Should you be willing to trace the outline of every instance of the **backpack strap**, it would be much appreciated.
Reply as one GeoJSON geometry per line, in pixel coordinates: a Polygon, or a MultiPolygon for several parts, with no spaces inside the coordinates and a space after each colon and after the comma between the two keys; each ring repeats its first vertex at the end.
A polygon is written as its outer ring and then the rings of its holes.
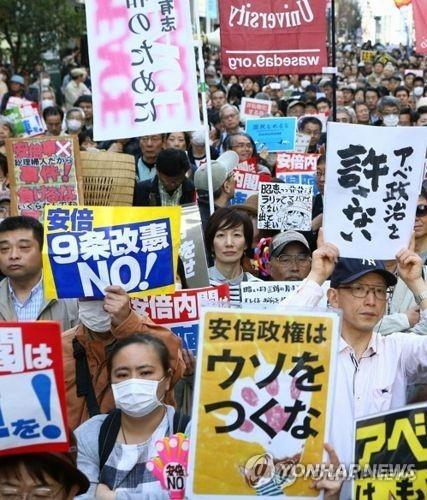
{"type": "Polygon", "coordinates": [[[121,424],[121,409],[115,409],[108,413],[100,428],[98,439],[99,468],[100,473],[101,472],[113,449],[119,433],[121,424]]]}
{"type": "Polygon", "coordinates": [[[73,355],[76,361],[75,372],[77,397],[85,397],[88,411],[90,417],[100,414],[100,409],[95,395],[90,372],[87,360],[86,352],[82,344],[75,337],[73,340],[73,355]]]}
{"type": "Polygon", "coordinates": [[[186,428],[188,424],[190,421],[190,417],[180,412],[176,411],[173,417],[173,434],[181,433],[185,433],[186,428]]]}

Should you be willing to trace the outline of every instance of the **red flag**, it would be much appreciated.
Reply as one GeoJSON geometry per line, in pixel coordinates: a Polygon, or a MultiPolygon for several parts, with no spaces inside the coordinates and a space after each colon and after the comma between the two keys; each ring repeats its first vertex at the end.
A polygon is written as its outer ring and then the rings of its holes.
{"type": "Polygon", "coordinates": [[[246,3],[239,0],[220,0],[220,22],[222,69],[223,74],[257,75],[274,74],[301,74],[320,73],[327,64],[326,41],[326,0],[252,0],[246,3]]]}
{"type": "Polygon", "coordinates": [[[415,28],[416,42],[416,53],[427,55],[427,8],[425,0],[413,0],[413,11],[415,28]]]}

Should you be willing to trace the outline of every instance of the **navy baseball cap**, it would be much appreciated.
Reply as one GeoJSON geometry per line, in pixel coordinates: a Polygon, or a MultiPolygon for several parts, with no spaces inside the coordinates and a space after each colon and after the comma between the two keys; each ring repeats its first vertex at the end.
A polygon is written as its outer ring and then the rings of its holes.
{"type": "Polygon", "coordinates": [[[336,288],[340,285],[352,283],[354,281],[371,272],[375,272],[381,275],[385,280],[387,286],[394,286],[397,282],[396,276],[392,273],[386,270],[383,261],[370,259],[340,258],[331,277],[331,288],[336,288]]]}

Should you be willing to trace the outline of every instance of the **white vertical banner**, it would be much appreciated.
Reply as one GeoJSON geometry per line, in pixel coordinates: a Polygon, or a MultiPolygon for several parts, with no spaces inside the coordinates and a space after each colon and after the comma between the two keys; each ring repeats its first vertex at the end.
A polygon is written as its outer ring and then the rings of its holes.
{"type": "Polygon", "coordinates": [[[324,233],[326,241],[336,244],[342,257],[355,258],[394,259],[397,252],[409,244],[414,224],[417,199],[420,192],[427,144],[427,134],[423,127],[377,127],[336,123],[329,123],[326,177],[324,203],[324,233]]]}
{"type": "Polygon", "coordinates": [[[94,113],[94,140],[105,140],[196,129],[200,127],[197,80],[190,8],[189,2],[185,0],[92,0],[86,3],[86,12],[94,113]]]}

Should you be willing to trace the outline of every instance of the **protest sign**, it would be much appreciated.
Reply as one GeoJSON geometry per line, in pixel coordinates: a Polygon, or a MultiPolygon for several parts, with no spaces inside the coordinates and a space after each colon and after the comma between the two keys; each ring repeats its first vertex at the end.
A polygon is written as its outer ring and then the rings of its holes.
{"type": "Polygon", "coordinates": [[[199,333],[199,326],[201,311],[201,307],[208,302],[215,303],[229,301],[229,288],[226,283],[217,287],[210,286],[205,288],[181,290],[169,295],[159,295],[138,299],[133,299],[131,302],[132,307],[138,314],[147,315],[157,324],[165,325],[181,338],[184,347],[192,351],[196,355],[199,333]]]}
{"type": "Polygon", "coordinates": [[[0,455],[34,452],[68,452],[68,438],[66,422],[66,413],[65,390],[63,372],[61,337],[59,323],[44,321],[42,322],[14,322],[0,323],[0,455]]]}
{"type": "Polygon", "coordinates": [[[186,130],[195,130],[200,128],[194,46],[189,2],[185,0],[139,2],[135,0],[120,3],[110,0],[92,0],[86,3],[86,12],[94,113],[94,140],[107,140],[186,130]]]}
{"type": "Polygon", "coordinates": [[[311,138],[311,136],[307,134],[303,134],[297,131],[296,136],[296,140],[294,150],[294,152],[302,153],[306,153],[308,149],[311,138]]]}
{"type": "MultiPolygon", "coordinates": [[[[301,287],[303,281],[275,281],[257,282],[241,282],[241,295],[243,303],[259,306],[269,307],[273,304],[278,305],[290,295],[301,287]]],[[[323,285],[324,296],[319,303],[320,307],[327,307],[327,300],[326,293],[330,286],[330,281],[326,281],[323,285]]]]}
{"type": "Polygon", "coordinates": [[[240,116],[245,119],[253,117],[260,117],[268,115],[271,113],[272,101],[268,100],[249,98],[244,97],[241,102],[240,111],[240,116]]]}
{"type": "Polygon", "coordinates": [[[229,203],[233,205],[237,205],[246,203],[247,198],[253,195],[258,193],[259,184],[261,179],[261,174],[248,172],[248,171],[235,170],[235,193],[234,197],[229,203]]]}
{"type": "Polygon", "coordinates": [[[258,172],[257,171],[257,158],[253,157],[252,157],[247,160],[239,163],[236,170],[244,171],[254,173],[258,172]]]}
{"type": "Polygon", "coordinates": [[[156,441],[155,445],[158,456],[148,461],[146,467],[160,483],[163,490],[168,491],[170,499],[177,500],[184,500],[185,496],[185,488],[188,466],[189,444],[189,439],[182,433],[170,435],[156,441]]]}
{"type": "Polygon", "coordinates": [[[313,187],[313,194],[316,194],[316,175],[317,161],[320,155],[318,154],[290,153],[278,153],[276,165],[276,177],[289,184],[305,184],[313,187]]]}
{"type": "Polygon", "coordinates": [[[398,251],[409,244],[413,228],[417,201],[421,188],[425,154],[427,145],[427,137],[422,127],[409,128],[403,127],[376,127],[335,123],[329,123],[328,128],[328,141],[323,223],[325,240],[338,246],[341,256],[350,258],[393,259],[398,251]]]}
{"type": "Polygon", "coordinates": [[[258,151],[266,149],[270,152],[293,151],[295,146],[297,121],[295,117],[278,117],[274,118],[269,118],[251,119],[246,122],[246,133],[250,135],[254,141],[258,151]]]}
{"type": "Polygon", "coordinates": [[[180,238],[180,229],[181,207],[159,207],[141,208],[119,207],[57,207],[47,206],[45,210],[45,219],[44,224],[45,238],[43,251],[44,289],[46,299],[94,297],[103,299],[105,286],[118,285],[124,288],[132,296],[141,297],[156,293],[172,293],[175,289],[176,269],[180,238]]]}
{"type": "Polygon", "coordinates": [[[416,48],[416,52],[419,54],[427,55],[427,15],[425,1],[423,0],[412,0],[413,10],[413,15],[415,28],[416,48]]]}
{"type": "Polygon", "coordinates": [[[375,51],[369,50],[361,50],[360,53],[360,61],[364,63],[373,63],[375,55],[375,51]]]}
{"type": "Polygon", "coordinates": [[[197,204],[191,204],[182,206],[181,233],[180,256],[183,266],[187,288],[197,288],[209,286],[209,280],[203,233],[200,214],[197,204]]]}
{"type": "Polygon", "coordinates": [[[426,437],[427,403],[417,404],[355,420],[355,450],[354,454],[355,478],[353,484],[353,499],[358,500],[375,500],[413,498],[423,499],[426,491],[427,479],[427,444],[426,437]]]}
{"type": "Polygon", "coordinates": [[[11,214],[16,215],[27,215],[42,221],[43,217],[43,209],[46,204],[59,204],[76,205],[83,202],[83,194],[79,156],[79,149],[77,139],[71,136],[61,137],[44,136],[35,138],[23,139],[6,139],[9,176],[11,188],[11,214]]]}
{"type": "Polygon", "coordinates": [[[30,137],[44,133],[45,127],[43,122],[40,116],[37,102],[30,101],[24,98],[20,98],[15,96],[10,96],[7,102],[6,109],[4,113],[12,127],[13,131],[15,137],[30,137]]]}
{"type": "Polygon", "coordinates": [[[235,0],[223,0],[219,2],[222,73],[228,75],[233,74],[246,75],[285,74],[295,73],[300,74],[321,73],[323,67],[327,65],[326,42],[326,0],[290,0],[285,3],[279,0],[253,0],[248,3],[235,0]]]}
{"type": "Polygon", "coordinates": [[[259,187],[258,212],[258,229],[271,229],[286,230],[291,229],[305,231],[311,230],[312,196],[313,189],[311,185],[277,183],[271,182],[260,182],[259,187]]]}
{"type": "Polygon", "coordinates": [[[306,312],[296,309],[288,315],[276,310],[268,313],[245,307],[242,311],[208,308],[203,310],[198,352],[192,420],[192,434],[190,458],[189,498],[245,498],[263,494],[263,489],[268,487],[270,494],[283,494],[283,498],[319,498],[310,486],[310,481],[295,478],[290,467],[283,475],[281,466],[292,461],[298,465],[322,463],[324,441],[328,443],[329,415],[334,386],[336,343],[339,336],[339,316],[333,312],[306,312]],[[257,467],[261,462],[269,467],[257,467]]]}

